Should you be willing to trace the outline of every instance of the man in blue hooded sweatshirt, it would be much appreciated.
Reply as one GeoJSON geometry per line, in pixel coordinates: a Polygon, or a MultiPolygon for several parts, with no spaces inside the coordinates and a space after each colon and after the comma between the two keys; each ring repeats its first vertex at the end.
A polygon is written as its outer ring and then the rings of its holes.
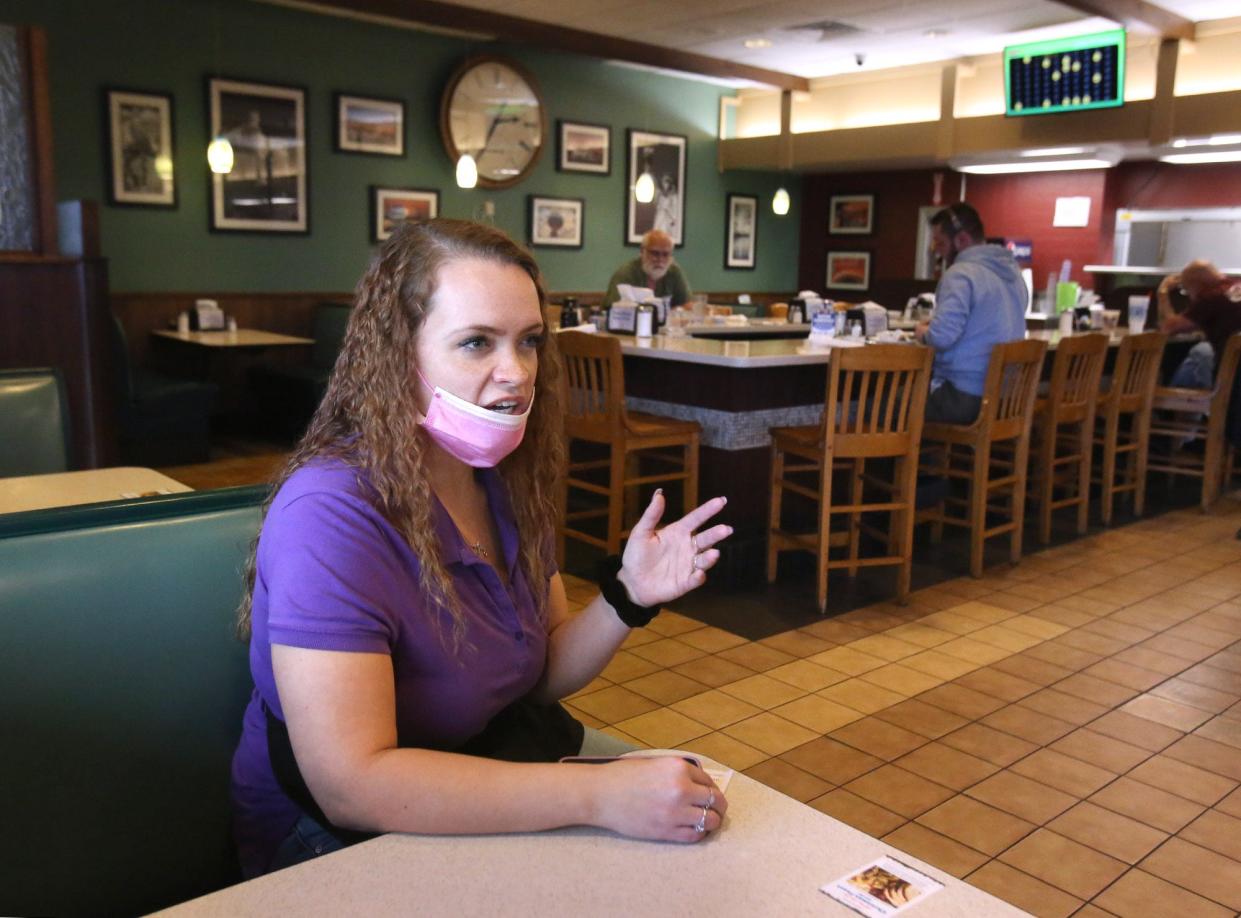
{"type": "Polygon", "coordinates": [[[937,285],[934,318],[917,326],[916,337],[935,350],[930,394],[926,403],[925,420],[959,424],[971,424],[979,413],[990,354],[994,345],[1024,338],[1028,292],[1015,259],[1005,247],[986,243],[981,219],[974,207],[962,202],[946,207],[931,218],[933,250],[950,265],[937,285]]]}

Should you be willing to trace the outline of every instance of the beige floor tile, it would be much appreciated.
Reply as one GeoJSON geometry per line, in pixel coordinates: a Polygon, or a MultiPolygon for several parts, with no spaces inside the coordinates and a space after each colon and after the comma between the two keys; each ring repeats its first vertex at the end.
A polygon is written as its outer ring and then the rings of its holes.
{"type": "Polygon", "coordinates": [[[1081,900],[1009,866],[999,861],[992,861],[967,876],[967,880],[970,884],[1040,918],[1060,918],[1077,913],[1082,904],[1081,900]]]}
{"type": "Polygon", "coordinates": [[[989,602],[971,601],[950,607],[948,611],[971,618],[986,624],[994,624],[1014,617],[1016,613],[1008,609],[993,604],[989,602]]]}
{"type": "Polygon", "coordinates": [[[997,670],[990,667],[984,667],[957,679],[955,683],[977,691],[983,694],[1009,702],[1014,702],[1040,689],[1038,684],[997,670]]]}
{"type": "Polygon", "coordinates": [[[917,699],[910,699],[876,713],[877,718],[896,725],[930,739],[936,739],[968,723],[967,719],[917,699]]]}
{"type": "Polygon", "coordinates": [[[1107,657],[1127,649],[1130,645],[1127,641],[1105,636],[1082,628],[1069,631],[1057,638],[1053,639],[1053,643],[1059,644],[1107,657]]]}
{"type": "Polygon", "coordinates": [[[923,625],[950,632],[958,636],[965,635],[986,626],[986,622],[950,611],[942,611],[922,618],[917,623],[923,625]]]}
{"type": "Polygon", "coordinates": [[[862,674],[859,678],[893,692],[906,696],[913,696],[943,683],[943,678],[914,670],[897,663],[893,663],[862,674]]]}
{"type": "Polygon", "coordinates": [[[771,758],[744,770],[747,776],[803,803],[823,795],[833,789],[831,784],[779,758],[771,758]]]}
{"type": "Polygon", "coordinates": [[[817,638],[837,644],[842,644],[869,636],[873,632],[864,628],[834,619],[829,619],[804,626],[800,630],[817,638]]]}
{"type": "Polygon", "coordinates": [[[901,665],[925,674],[945,680],[951,680],[970,672],[982,665],[964,660],[931,650],[927,650],[901,660],[901,665]]]}
{"type": "Polygon", "coordinates": [[[855,676],[885,665],[886,661],[881,658],[855,650],[851,647],[842,646],[814,655],[809,658],[812,663],[855,676]]]}
{"type": "Polygon", "coordinates": [[[869,636],[848,645],[850,649],[876,657],[889,662],[894,662],[905,658],[921,651],[923,647],[919,644],[893,637],[888,633],[869,636]]]}
{"type": "Polygon", "coordinates": [[[1084,673],[1077,673],[1056,684],[1056,690],[1089,701],[1109,707],[1115,707],[1137,694],[1136,690],[1084,673]]]}
{"type": "Polygon", "coordinates": [[[820,737],[783,754],[780,758],[834,785],[841,785],[883,764],[883,760],[837,741],[820,737]]]}
{"type": "Polygon", "coordinates": [[[998,771],[999,766],[938,742],[932,742],[896,759],[893,764],[960,792],[998,771]]]}
{"type": "Polygon", "coordinates": [[[718,657],[745,667],[753,672],[763,672],[774,667],[791,662],[796,658],[786,653],[755,643],[741,645],[719,652],[718,657]]]}
{"type": "Polygon", "coordinates": [[[1035,589],[1042,594],[1043,598],[1037,598],[1021,595],[1015,591],[1021,587],[1014,587],[991,594],[987,598],[989,604],[1001,608],[1014,614],[1025,614],[1049,601],[1046,597],[1056,594],[1035,589]]]}
{"type": "Polygon", "coordinates": [[[1005,850],[1036,828],[1033,824],[963,795],[959,795],[918,817],[916,822],[984,853],[994,856],[1005,850]]]}
{"type": "Polygon", "coordinates": [[[700,693],[706,688],[703,684],[667,669],[623,683],[624,687],[665,706],[700,693]]]}
{"type": "Polygon", "coordinates": [[[1183,888],[1137,869],[1128,872],[1094,899],[1094,903],[1120,918],[1227,918],[1233,915],[1232,911],[1183,888]]]}
{"type": "MultiPolygon", "coordinates": [[[[1149,694],[1182,704],[1192,706],[1216,714],[1226,710],[1241,699],[1241,695],[1229,692],[1223,692],[1178,678],[1172,678],[1154,687],[1149,694]]],[[[1237,679],[1237,688],[1241,693],[1241,679],[1237,679]]]]}
{"type": "Polygon", "coordinates": [[[1049,640],[1069,630],[1069,626],[1039,616],[1036,609],[1034,612],[1015,616],[1004,621],[1003,627],[1037,638],[1041,641],[1049,640]]]}
{"type": "Polygon", "coordinates": [[[855,678],[833,685],[816,693],[820,696],[839,703],[865,714],[871,714],[905,700],[905,696],[860,679],[855,678]]]}
{"type": "Polygon", "coordinates": [[[819,734],[827,734],[864,716],[863,714],[845,706],[816,695],[808,695],[773,709],[772,713],[798,724],[819,734]]]}
{"type": "Polygon", "coordinates": [[[614,683],[622,682],[658,671],[661,666],[636,656],[629,651],[621,650],[616,653],[600,675],[604,678],[614,683]]]}
{"type": "Polygon", "coordinates": [[[1012,652],[987,643],[974,640],[972,635],[968,637],[961,637],[941,645],[936,649],[941,653],[981,665],[992,663],[1009,656],[1012,652]]]}
{"type": "Polygon", "coordinates": [[[747,678],[721,686],[719,690],[763,709],[769,709],[786,703],[807,693],[785,682],[773,679],[763,674],[757,674],[747,678]]]}
{"type": "Polygon", "coordinates": [[[599,691],[612,685],[612,683],[601,677],[597,677],[590,681],[587,685],[568,696],[565,700],[572,700],[577,697],[593,693],[599,691]]]}
{"type": "Polygon", "coordinates": [[[1019,842],[999,856],[1003,862],[1084,900],[1090,899],[1127,870],[1125,863],[1058,834],[1047,829],[1040,829],[1019,842]]]}
{"type": "Polygon", "coordinates": [[[1128,773],[1128,777],[1172,793],[1206,806],[1215,805],[1239,785],[1237,781],[1204,770],[1164,755],[1156,755],[1139,765],[1128,773]]]}
{"type": "Polygon", "coordinates": [[[796,661],[779,666],[766,671],[766,676],[795,686],[808,692],[814,692],[848,679],[847,674],[821,666],[808,660],[796,660],[796,661]]]}
{"type": "Polygon", "coordinates": [[[1212,719],[1195,730],[1195,735],[1223,744],[1234,747],[1239,750],[1238,754],[1241,758],[1241,719],[1236,719],[1226,714],[1212,719]]]}
{"type": "Polygon", "coordinates": [[[1035,683],[1041,686],[1049,686],[1073,674],[1072,670],[1046,661],[1030,655],[1028,651],[1013,655],[991,664],[994,669],[1035,683]]]}
{"type": "Polygon", "coordinates": [[[691,740],[710,732],[709,727],[668,708],[662,708],[654,711],[621,721],[615,725],[624,732],[637,738],[644,744],[654,748],[673,748],[678,747],[691,740]]]}
{"type": "Polygon", "coordinates": [[[1050,641],[1046,641],[1025,651],[1023,655],[1032,658],[1042,660],[1075,672],[1082,670],[1104,659],[1100,655],[1076,648],[1050,641]]]}
{"type": "Polygon", "coordinates": [[[678,748],[705,756],[735,770],[744,770],[753,767],[767,758],[767,754],[720,732],[713,732],[681,744],[678,748]]]}
{"type": "Polygon", "coordinates": [[[604,733],[622,741],[636,748],[649,748],[649,745],[638,738],[621,730],[615,726],[607,726],[599,729],[604,733]]]}
{"type": "Polygon", "coordinates": [[[1140,868],[1169,882],[1191,887],[1195,893],[1234,910],[1241,910],[1241,863],[1208,849],[1174,837],[1160,847],[1140,863],[1140,868]]]}
{"type": "Polygon", "coordinates": [[[703,623],[666,609],[647,625],[648,629],[666,637],[671,637],[705,627],[703,623]]]}
{"type": "Polygon", "coordinates": [[[628,652],[642,659],[662,667],[671,667],[704,656],[704,652],[674,638],[665,639],[633,648],[628,652]]]}
{"type": "Polygon", "coordinates": [[[586,727],[594,729],[600,729],[608,725],[605,722],[577,708],[567,700],[562,704],[570,715],[579,721],[586,727]]]}
{"type": "Polygon", "coordinates": [[[763,639],[759,643],[764,646],[785,653],[796,658],[805,658],[829,650],[834,646],[834,642],[824,640],[800,631],[794,630],[763,639]]]}
{"type": "Polygon", "coordinates": [[[1165,748],[1183,736],[1181,732],[1171,728],[1120,710],[1115,710],[1101,716],[1089,725],[1092,731],[1117,739],[1152,752],[1157,752],[1165,748]]]}
{"type": "Polygon", "coordinates": [[[622,648],[629,648],[653,642],[658,640],[662,640],[663,636],[658,633],[645,628],[636,628],[631,630],[626,638],[622,643],[622,648]]]}
{"type": "Polygon", "coordinates": [[[992,625],[970,634],[969,639],[990,644],[1013,653],[1017,653],[1042,642],[1044,638],[1034,636],[1027,633],[1010,628],[1007,622],[1001,625],[992,625]]]}
{"type": "Polygon", "coordinates": [[[1212,655],[1219,648],[1205,645],[1195,641],[1178,637],[1166,632],[1147,639],[1138,646],[1139,649],[1148,650],[1157,653],[1175,657],[1190,663],[1197,663],[1212,655]]]}
{"type": "Polygon", "coordinates": [[[902,816],[911,819],[938,805],[954,795],[953,790],[892,765],[887,765],[861,776],[847,785],[845,789],[902,816]]]}
{"type": "Polygon", "coordinates": [[[1047,827],[1058,834],[1131,865],[1135,864],[1168,837],[1166,833],[1087,801],[1083,801],[1050,822],[1047,827]]]}
{"type": "Polygon", "coordinates": [[[1040,606],[1026,613],[1026,617],[1038,618],[1068,628],[1079,627],[1094,620],[1094,616],[1078,610],[1070,608],[1059,603],[1040,606]]]}
{"type": "Polygon", "coordinates": [[[747,643],[745,638],[722,629],[711,627],[705,627],[682,634],[677,638],[682,642],[707,653],[715,653],[721,650],[747,643]]]}
{"type": "Polygon", "coordinates": [[[1108,712],[1109,708],[1054,689],[1049,688],[1028,696],[1017,703],[1020,706],[1030,708],[1044,714],[1078,726],[1088,723],[1108,712]]]}
{"type": "Polygon", "coordinates": [[[620,686],[611,686],[591,694],[579,696],[573,699],[574,706],[580,710],[605,723],[616,723],[657,709],[659,705],[649,699],[620,686]]]}
{"type": "Polygon", "coordinates": [[[1035,824],[1044,824],[1077,803],[1077,798],[1011,771],[1003,770],[972,787],[965,793],[976,799],[1035,824]]]}
{"type": "Polygon", "coordinates": [[[1184,732],[1189,732],[1202,725],[1211,716],[1209,712],[1153,695],[1140,695],[1121,706],[1120,710],[1132,715],[1184,732]]]}
{"type": "Polygon", "coordinates": [[[1212,809],[1205,812],[1179,833],[1178,837],[1228,857],[1235,861],[1241,862],[1241,820],[1231,815],[1212,809]]]}
{"type": "Polygon", "coordinates": [[[1021,738],[992,728],[980,723],[974,723],[943,737],[940,742],[957,749],[1002,767],[1006,767],[1036,750],[1039,746],[1021,738]]]}
{"type": "Polygon", "coordinates": [[[733,724],[725,728],[722,732],[771,756],[779,755],[816,738],[815,732],[769,712],[763,713],[733,724]]]}
{"type": "Polygon", "coordinates": [[[915,822],[910,822],[883,837],[883,841],[956,877],[963,878],[988,860],[987,856],[915,822]]]}
{"type": "Polygon", "coordinates": [[[831,738],[888,761],[899,757],[926,743],[926,738],[907,730],[885,722],[874,717],[868,717],[847,725],[832,732],[831,738]]]}
{"type": "Polygon", "coordinates": [[[1047,745],[1072,731],[1074,725],[1031,709],[1015,704],[994,712],[981,720],[983,724],[1021,738],[1037,746],[1047,745]]]}
{"type": "Polygon", "coordinates": [[[1136,766],[1150,756],[1150,751],[1085,728],[1081,728],[1052,743],[1051,749],[1117,774],[1123,774],[1136,766]]]}
{"type": "Polygon", "coordinates": [[[918,645],[924,648],[933,648],[957,637],[955,633],[926,625],[919,622],[915,622],[897,627],[885,632],[887,636],[918,645]]]}
{"type": "Polygon", "coordinates": [[[712,687],[734,682],[752,675],[754,671],[717,656],[705,656],[674,667],[672,671],[712,687]]]}
{"type": "Polygon", "coordinates": [[[918,696],[919,700],[929,703],[971,720],[982,717],[1004,706],[1006,702],[956,683],[948,683],[930,690],[918,696]]]}
{"type": "Polygon", "coordinates": [[[892,831],[904,823],[904,818],[848,791],[841,789],[836,789],[810,802],[811,806],[873,837],[879,837],[892,831]]]}
{"type": "Polygon", "coordinates": [[[1163,652],[1141,647],[1132,647],[1127,650],[1113,655],[1113,661],[1141,667],[1166,677],[1175,676],[1199,661],[1188,661],[1163,652]]]}
{"type": "Polygon", "coordinates": [[[1043,748],[1010,766],[1010,770],[1079,798],[1087,797],[1115,779],[1115,774],[1097,766],[1078,760],[1050,748],[1043,748]]]}
{"type": "Polygon", "coordinates": [[[1178,831],[1202,813],[1205,808],[1201,805],[1126,777],[1122,777],[1090,796],[1090,802],[1130,817],[1165,832],[1173,833],[1178,831]]]}
{"type": "Polygon", "coordinates": [[[732,723],[760,713],[761,709],[729,694],[716,690],[711,690],[676,702],[670,707],[675,711],[717,730],[732,723]]]}

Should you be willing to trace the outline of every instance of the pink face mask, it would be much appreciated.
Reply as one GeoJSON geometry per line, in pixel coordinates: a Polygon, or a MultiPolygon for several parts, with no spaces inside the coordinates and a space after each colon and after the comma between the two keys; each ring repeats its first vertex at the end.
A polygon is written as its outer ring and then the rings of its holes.
{"type": "Polygon", "coordinates": [[[419,371],[419,377],[428,388],[433,388],[432,399],[421,425],[431,438],[444,450],[459,460],[473,467],[494,467],[520,445],[533,403],[533,393],[527,411],[520,415],[509,415],[487,409],[460,398],[439,387],[431,387],[419,371]]]}

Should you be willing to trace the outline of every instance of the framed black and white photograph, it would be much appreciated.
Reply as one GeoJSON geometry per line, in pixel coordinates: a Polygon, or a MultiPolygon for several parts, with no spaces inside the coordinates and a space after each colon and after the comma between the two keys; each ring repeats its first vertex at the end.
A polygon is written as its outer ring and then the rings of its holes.
{"type": "Polygon", "coordinates": [[[211,173],[210,229],[218,231],[309,233],[308,174],[305,105],[305,90],[296,87],[255,83],[215,77],[208,80],[209,136],[228,140],[233,152],[232,170],[224,174],[211,173]]]}
{"type": "Polygon", "coordinates": [[[871,253],[863,251],[829,251],[827,257],[826,286],[830,289],[859,290],[867,290],[869,286],[871,263],[871,253]]]}
{"type": "Polygon", "coordinates": [[[829,233],[834,235],[869,234],[873,231],[874,215],[874,195],[863,194],[859,195],[843,195],[831,196],[830,203],[829,233]]]}
{"type": "Polygon", "coordinates": [[[756,246],[758,198],[754,196],[728,193],[726,214],[725,268],[754,269],[756,262],[756,246]]]}
{"type": "Polygon", "coordinates": [[[160,207],[176,207],[173,118],[173,97],[169,94],[106,88],[104,91],[109,159],[108,180],[108,198],[113,205],[160,207]]]}
{"type": "Polygon", "coordinates": [[[557,170],[564,172],[578,172],[602,175],[609,175],[611,170],[610,131],[609,126],[559,120],[557,124],[557,170]]]}
{"type": "Polygon", "coordinates": [[[532,246],[581,248],[583,244],[584,200],[577,198],[565,198],[530,195],[528,199],[528,237],[532,246]]]}
{"type": "Polygon", "coordinates": [[[367,97],[339,92],[334,94],[335,108],[335,147],[336,151],[399,157],[405,156],[405,103],[401,100],[367,97]]]}
{"type": "Polygon", "coordinates": [[[370,186],[370,235],[373,242],[385,241],[400,223],[407,220],[428,220],[438,216],[439,191],[431,189],[374,186],[370,186]]]}
{"type": "Polygon", "coordinates": [[[628,151],[626,194],[626,243],[639,245],[644,234],[652,229],[661,229],[669,234],[677,247],[684,244],[684,215],[687,138],[681,135],[662,134],[631,129],[627,131],[628,151]],[[639,202],[634,192],[640,181],[653,189],[653,195],[649,201],[639,202]]]}

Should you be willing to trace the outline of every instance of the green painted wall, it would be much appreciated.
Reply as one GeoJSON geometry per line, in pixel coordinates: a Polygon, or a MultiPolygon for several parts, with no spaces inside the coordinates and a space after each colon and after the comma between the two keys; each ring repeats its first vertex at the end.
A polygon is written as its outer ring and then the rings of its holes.
{"type": "Polygon", "coordinates": [[[603,289],[614,266],[637,253],[623,242],[626,127],[682,134],[689,137],[685,245],[677,255],[696,289],[775,291],[795,290],[800,185],[796,177],[757,172],[717,173],[715,136],[720,96],[731,90],[707,82],[626,68],[583,56],[478,42],[324,16],[245,0],[0,0],[0,22],[42,25],[48,31],[58,199],[106,199],[102,87],[113,86],[173,93],[178,208],[169,210],[101,206],[102,233],[114,290],[349,290],[370,256],[368,185],[432,187],[441,191],[441,215],[480,218],[484,201],[494,201],[496,225],[524,241],[529,193],[585,198],[585,246],[579,251],[536,249],[551,289],[603,289]],[[310,178],[310,236],[214,233],[208,230],[206,77],[207,73],[306,87],[310,178]],[[553,135],[532,175],[507,191],[459,190],[438,133],[439,96],[454,66],[469,53],[508,54],[523,63],[538,80],[549,116],[611,125],[612,173],[607,178],[555,171],[553,135]],[[334,153],[332,146],[332,93],[338,90],[404,99],[407,104],[407,157],[400,159],[334,153]],[[726,270],[723,266],[725,197],[728,192],[757,194],[761,200],[756,270],[726,270]],[[783,180],[793,196],[793,211],[782,219],[770,213],[769,198],[783,180]]]}

